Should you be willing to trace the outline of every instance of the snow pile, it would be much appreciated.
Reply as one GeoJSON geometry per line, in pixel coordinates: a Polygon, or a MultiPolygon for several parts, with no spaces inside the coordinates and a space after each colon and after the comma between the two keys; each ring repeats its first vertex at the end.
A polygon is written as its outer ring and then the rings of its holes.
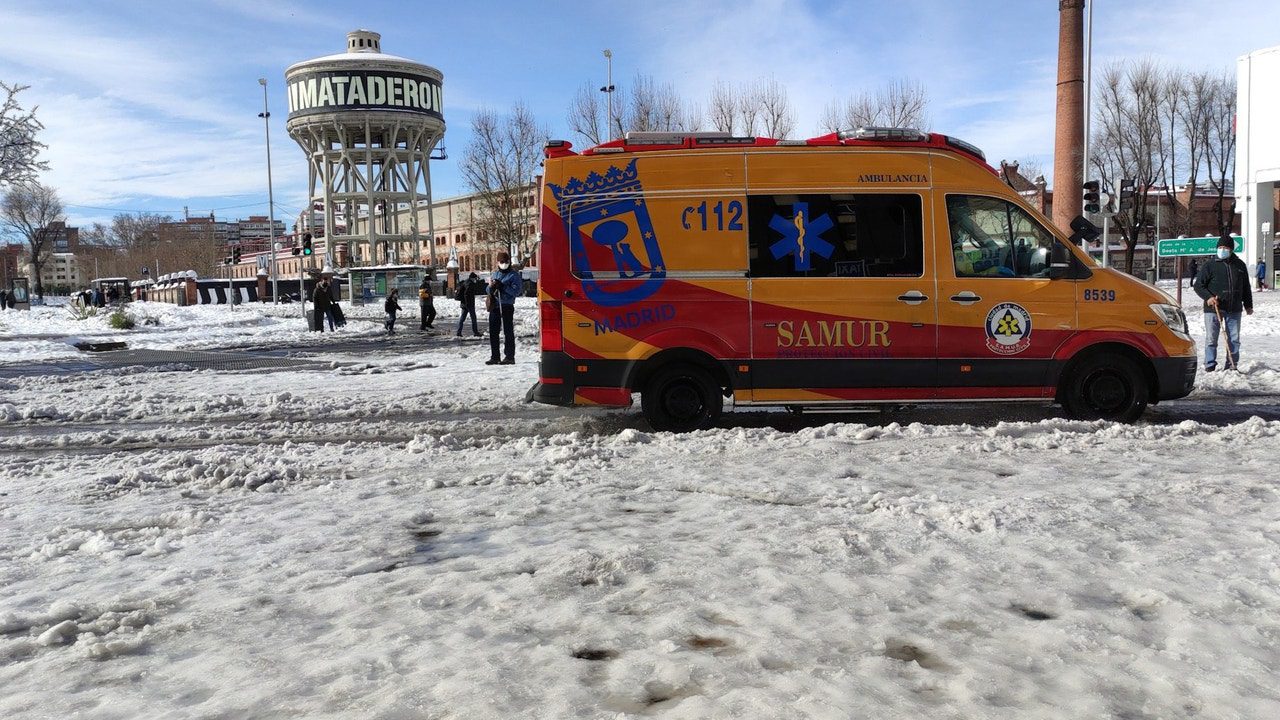
{"type": "MultiPolygon", "coordinates": [[[[488,344],[434,337],[324,352],[330,364],[251,373],[122,371],[0,379],[0,587],[0,717],[440,717],[497,718],[698,717],[1268,717],[1280,715],[1276,684],[1280,499],[1273,473],[1280,446],[1280,411],[1274,401],[1280,352],[1272,293],[1245,324],[1243,372],[1206,374],[1190,399],[1158,405],[1137,425],[1064,420],[1053,409],[998,406],[836,416],[735,412],[718,428],[684,435],[650,432],[636,413],[526,406],[522,395],[536,376],[531,306],[524,306],[517,366],[484,366],[488,344]]],[[[200,340],[202,330],[177,315],[144,333],[171,348],[200,340]]],[[[209,331],[225,339],[292,321],[265,308],[255,322],[209,331]]]]}

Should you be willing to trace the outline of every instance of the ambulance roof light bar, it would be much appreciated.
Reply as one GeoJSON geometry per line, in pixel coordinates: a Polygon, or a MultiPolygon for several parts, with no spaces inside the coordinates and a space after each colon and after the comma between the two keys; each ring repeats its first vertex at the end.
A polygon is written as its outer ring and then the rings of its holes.
{"type": "Polygon", "coordinates": [[[695,132],[631,131],[624,134],[624,141],[626,146],[637,146],[654,145],[669,146],[684,145],[688,142],[695,146],[700,145],[755,145],[756,137],[734,136],[726,132],[717,131],[695,132]]]}
{"type": "Polygon", "coordinates": [[[837,135],[838,140],[882,140],[920,142],[925,142],[929,140],[929,135],[914,128],[882,127],[863,126],[852,130],[842,130],[837,135]]]}
{"type": "MultiPolygon", "coordinates": [[[[624,134],[625,144],[634,146],[647,145],[683,145],[687,137],[699,135],[696,133],[650,131],[631,131],[624,134]]],[[[725,137],[728,133],[714,133],[725,137]]]]}
{"type": "Polygon", "coordinates": [[[951,146],[976,156],[986,163],[985,153],[979,148],[972,144],[954,137],[943,135],[945,142],[951,146]]]}

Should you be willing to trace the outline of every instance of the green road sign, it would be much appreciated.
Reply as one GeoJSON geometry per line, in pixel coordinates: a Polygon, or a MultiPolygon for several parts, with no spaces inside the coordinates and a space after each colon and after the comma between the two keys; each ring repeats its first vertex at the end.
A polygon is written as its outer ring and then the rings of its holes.
{"type": "MultiPolygon", "coordinates": [[[[1209,237],[1162,239],[1157,242],[1157,254],[1161,257],[1202,256],[1215,254],[1219,236],[1209,237]]],[[[1235,252],[1241,254],[1244,250],[1244,242],[1242,236],[1233,236],[1235,243],[1235,252]]]]}

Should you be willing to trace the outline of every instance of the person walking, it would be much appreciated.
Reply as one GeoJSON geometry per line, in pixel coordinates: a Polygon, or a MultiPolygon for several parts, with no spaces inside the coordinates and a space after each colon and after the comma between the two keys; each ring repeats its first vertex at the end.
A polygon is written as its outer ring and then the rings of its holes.
{"type": "Polygon", "coordinates": [[[514,364],[515,341],[514,336],[514,311],[515,299],[519,296],[521,289],[521,274],[512,268],[509,253],[504,251],[497,254],[497,268],[491,274],[486,301],[489,312],[489,321],[491,357],[485,364],[514,364]],[[499,337],[500,331],[504,336],[504,355],[499,358],[499,337]]]}
{"type": "Polygon", "coordinates": [[[314,305],[313,314],[313,326],[312,330],[318,332],[323,332],[326,319],[330,317],[330,308],[332,300],[328,290],[327,281],[322,279],[314,288],[312,301],[314,305]]]}
{"type": "Polygon", "coordinates": [[[1197,295],[1204,300],[1206,336],[1205,341],[1205,372],[1216,371],[1218,337],[1224,324],[1228,335],[1227,368],[1238,369],[1240,345],[1239,335],[1240,331],[1241,310],[1252,316],[1253,306],[1247,267],[1234,253],[1234,239],[1228,235],[1223,235],[1217,244],[1216,258],[1205,262],[1200,268],[1192,286],[1197,295]]]}
{"type": "Polygon", "coordinates": [[[467,278],[460,284],[457,293],[457,298],[461,307],[461,313],[456,332],[456,337],[462,337],[462,332],[466,318],[470,316],[474,336],[478,337],[482,335],[478,328],[478,321],[475,307],[476,297],[484,291],[484,286],[475,272],[471,272],[467,278]]]}
{"type": "Polygon", "coordinates": [[[1267,263],[1266,263],[1265,259],[1259,261],[1256,271],[1257,290],[1262,291],[1267,289],[1266,282],[1265,284],[1267,263]]]}
{"type": "Polygon", "coordinates": [[[399,292],[397,288],[393,288],[388,295],[384,303],[384,309],[387,314],[386,327],[389,335],[395,334],[394,326],[396,319],[396,314],[402,309],[398,303],[399,292]]]}
{"type": "Polygon", "coordinates": [[[8,308],[7,301],[8,297],[8,293],[4,290],[0,290],[0,310],[7,310],[8,308]]]}
{"type": "Polygon", "coordinates": [[[430,279],[424,278],[419,287],[418,292],[420,303],[420,330],[423,331],[433,329],[433,323],[436,316],[436,311],[434,307],[433,293],[430,279]]]}
{"type": "Polygon", "coordinates": [[[1190,262],[1189,273],[1189,284],[1193,284],[1198,272],[1198,261],[1193,257],[1190,262]]]}

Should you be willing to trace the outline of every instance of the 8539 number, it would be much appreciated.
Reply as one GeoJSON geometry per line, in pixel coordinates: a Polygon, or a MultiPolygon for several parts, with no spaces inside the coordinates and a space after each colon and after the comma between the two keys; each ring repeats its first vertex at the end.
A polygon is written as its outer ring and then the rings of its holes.
{"type": "Polygon", "coordinates": [[[1112,302],[1116,300],[1116,293],[1114,290],[1092,289],[1084,289],[1084,301],[1091,301],[1112,302]]]}

